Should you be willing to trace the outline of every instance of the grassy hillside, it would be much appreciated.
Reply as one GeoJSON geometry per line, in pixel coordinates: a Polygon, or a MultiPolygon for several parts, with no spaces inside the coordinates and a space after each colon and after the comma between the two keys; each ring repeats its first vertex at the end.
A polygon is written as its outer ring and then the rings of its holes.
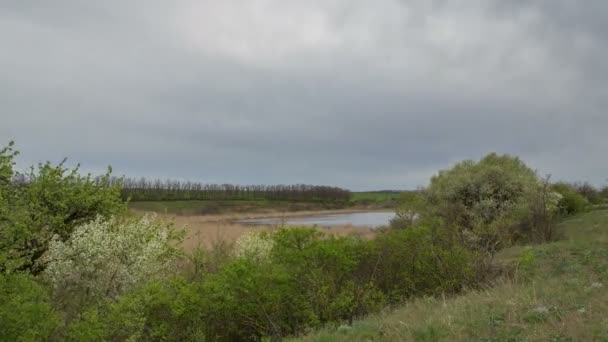
{"type": "Polygon", "coordinates": [[[543,245],[514,247],[501,252],[496,261],[508,266],[511,271],[493,287],[482,291],[474,291],[452,298],[433,298],[417,299],[398,309],[369,317],[352,325],[326,329],[296,340],[301,341],[528,341],[608,341],[608,210],[601,210],[574,217],[560,224],[559,230],[563,237],[560,241],[543,245]]]}

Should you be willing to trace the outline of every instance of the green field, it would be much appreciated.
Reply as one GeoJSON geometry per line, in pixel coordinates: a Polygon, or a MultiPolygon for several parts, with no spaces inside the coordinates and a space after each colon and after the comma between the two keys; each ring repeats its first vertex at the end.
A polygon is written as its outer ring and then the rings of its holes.
{"type": "Polygon", "coordinates": [[[298,202],[280,201],[258,200],[253,201],[243,200],[234,200],[218,201],[208,200],[204,201],[200,200],[191,200],[189,201],[146,201],[130,202],[128,207],[134,210],[147,211],[184,215],[201,215],[244,212],[286,211],[323,210],[341,209],[350,207],[352,203],[328,202],[298,202]]]}
{"type": "Polygon", "coordinates": [[[493,286],[481,291],[473,291],[451,298],[423,298],[414,300],[402,307],[372,316],[348,326],[331,327],[296,340],[303,341],[608,341],[608,210],[601,210],[568,219],[558,226],[563,238],[559,241],[543,245],[519,246],[504,250],[497,256],[497,263],[507,266],[510,271],[493,286]]]}
{"type": "Polygon", "coordinates": [[[399,199],[400,193],[398,192],[353,192],[352,195],[351,201],[362,201],[367,200],[380,202],[385,201],[395,201],[399,199]]]}
{"type": "Polygon", "coordinates": [[[369,209],[395,207],[398,201],[399,193],[395,192],[354,192],[350,202],[305,202],[283,201],[259,200],[197,200],[175,201],[138,201],[129,203],[130,208],[136,210],[185,215],[193,215],[220,214],[230,212],[248,212],[281,211],[324,210],[349,209],[355,209],[359,207],[364,207],[369,209]]]}

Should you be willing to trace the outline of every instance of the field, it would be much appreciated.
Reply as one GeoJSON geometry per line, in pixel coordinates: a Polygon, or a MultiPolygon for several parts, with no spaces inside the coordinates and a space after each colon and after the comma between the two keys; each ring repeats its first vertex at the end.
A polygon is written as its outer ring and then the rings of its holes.
{"type": "Polygon", "coordinates": [[[308,202],[265,200],[198,200],[176,201],[142,201],[130,202],[129,206],[132,210],[139,211],[151,211],[159,213],[164,213],[187,216],[198,215],[210,215],[240,213],[273,213],[332,210],[345,209],[374,209],[391,208],[396,206],[400,194],[396,192],[353,192],[351,201],[345,202],[308,202]]]}
{"type": "Polygon", "coordinates": [[[190,200],[188,201],[146,201],[130,202],[129,207],[134,210],[139,211],[153,211],[159,213],[165,213],[188,216],[195,215],[209,215],[229,213],[258,212],[284,212],[310,210],[337,209],[345,207],[339,203],[299,202],[280,201],[258,200],[228,200],[224,201],[208,200],[190,200]]]}
{"type": "Polygon", "coordinates": [[[353,192],[351,201],[355,202],[366,201],[386,202],[395,201],[399,200],[400,192],[388,191],[373,191],[369,192],[353,192]]]}
{"type": "Polygon", "coordinates": [[[423,298],[414,300],[402,307],[371,316],[350,326],[331,327],[296,340],[301,341],[608,341],[608,210],[601,210],[568,219],[559,225],[559,230],[563,238],[559,241],[543,245],[513,247],[505,250],[496,258],[496,262],[507,266],[510,271],[493,286],[451,298],[423,298]]]}

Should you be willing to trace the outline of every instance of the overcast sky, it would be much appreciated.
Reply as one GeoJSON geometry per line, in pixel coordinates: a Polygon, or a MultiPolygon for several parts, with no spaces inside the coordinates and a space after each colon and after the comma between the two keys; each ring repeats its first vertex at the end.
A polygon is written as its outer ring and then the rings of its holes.
{"type": "Polygon", "coordinates": [[[158,0],[50,1],[0,0],[0,146],[14,139],[22,153],[20,167],[43,160],[60,161],[64,156],[83,165],[84,170],[96,172],[111,164],[118,175],[140,176],[249,184],[301,183],[336,185],[354,190],[414,188],[426,184],[433,173],[463,159],[477,159],[492,151],[517,155],[542,174],[552,173],[554,180],[587,180],[602,186],[608,177],[608,1],[602,0],[445,0],[307,0],[205,0],[162,1],[158,0]]]}

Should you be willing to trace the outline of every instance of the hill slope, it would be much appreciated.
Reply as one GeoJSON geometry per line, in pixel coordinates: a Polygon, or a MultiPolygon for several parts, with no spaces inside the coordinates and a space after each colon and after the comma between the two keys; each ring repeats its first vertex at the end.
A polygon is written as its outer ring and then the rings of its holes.
{"type": "Polygon", "coordinates": [[[512,273],[493,287],[483,291],[474,291],[452,298],[424,298],[415,300],[398,309],[369,317],[350,326],[326,329],[298,339],[302,341],[518,341],[608,341],[608,210],[601,210],[571,218],[558,225],[563,240],[543,245],[514,247],[503,251],[496,260],[514,267],[512,273]]]}

